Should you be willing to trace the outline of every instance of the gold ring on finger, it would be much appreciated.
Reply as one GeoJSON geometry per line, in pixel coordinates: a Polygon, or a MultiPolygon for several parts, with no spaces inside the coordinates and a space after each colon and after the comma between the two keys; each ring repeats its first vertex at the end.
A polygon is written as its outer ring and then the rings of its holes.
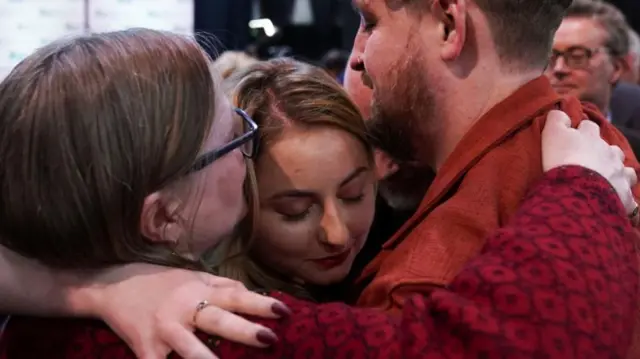
{"type": "Polygon", "coordinates": [[[196,323],[197,315],[210,304],[207,300],[201,300],[197,305],[195,309],[195,311],[193,315],[193,325],[196,326],[196,323]]]}

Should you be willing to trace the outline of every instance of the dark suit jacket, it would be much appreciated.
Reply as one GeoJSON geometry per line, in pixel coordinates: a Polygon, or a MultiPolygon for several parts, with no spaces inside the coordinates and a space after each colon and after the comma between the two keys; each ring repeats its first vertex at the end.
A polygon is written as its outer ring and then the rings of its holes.
{"type": "Polygon", "coordinates": [[[635,130],[640,131],[640,86],[634,84],[620,83],[614,88],[610,104],[612,123],[619,127],[624,127],[635,130]]]}

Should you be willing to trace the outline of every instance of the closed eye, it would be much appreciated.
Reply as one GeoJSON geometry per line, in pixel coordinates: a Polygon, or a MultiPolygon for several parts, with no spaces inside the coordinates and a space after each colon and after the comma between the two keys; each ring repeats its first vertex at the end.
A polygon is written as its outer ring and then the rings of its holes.
{"type": "Polygon", "coordinates": [[[365,194],[363,193],[353,197],[344,197],[340,198],[345,202],[350,203],[357,203],[361,202],[364,198],[365,194]]]}
{"type": "Polygon", "coordinates": [[[308,208],[301,212],[292,214],[293,213],[281,213],[282,216],[285,221],[291,222],[295,222],[304,220],[310,213],[312,207],[308,207],[308,208]]]}

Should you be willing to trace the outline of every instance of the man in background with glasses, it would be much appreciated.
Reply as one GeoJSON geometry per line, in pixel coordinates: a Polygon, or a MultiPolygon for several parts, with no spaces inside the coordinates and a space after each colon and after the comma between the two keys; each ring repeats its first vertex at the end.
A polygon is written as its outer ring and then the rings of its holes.
{"type": "Polygon", "coordinates": [[[561,95],[575,96],[581,100],[592,103],[597,106],[610,122],[622,129],[640,129],[640,117],[625,115],[620,106],[633,106],[638,108],[636,113],[640,116],[640,98],[627,97],[622,104],[617,104],[618,109],[612,107],[611,99],[613,90],[620,80],[625,67],[625,57],[628,53],[630,45],[627,25],[624,15],[614,6],[604,2],[588,0],[576,0],[568,9],[564,19],[555,35],[552,53],[546,73],[554,89],[561,95]]]}

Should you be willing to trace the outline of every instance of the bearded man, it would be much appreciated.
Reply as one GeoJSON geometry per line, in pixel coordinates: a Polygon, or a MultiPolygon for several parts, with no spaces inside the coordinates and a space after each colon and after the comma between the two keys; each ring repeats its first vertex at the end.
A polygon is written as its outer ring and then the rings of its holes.
{"type": "MultiPolygon", "coordinates": [[[[363,44],[363,53],[351,61],[352,69],[361,72],[365,83],[371,83],[373,97],[371,127],[374,133],[383,134],[378,145],[400,163],[407,163],[419,168],[427,166],[436,171],[436,176],[415,214],[384,246],[382,252],[366,269],[361,280],[371,280],[360,297],[358,305],[393,311],[400,310],[409,296],[416,293],[427,293],[434,288],[446,287],[468,261],[477,256],[483,248],[485,236],[510,220],[528,188],[541,176],[541,133],[547,113],[553,109],[561,109],[569,115],[574,126],[587,117],[599,124],[603,138],[622,149],[627,159],[627,165],[638,169],[639,165],[623,135],[610,125],[596,108],[584,105],[574,98],[560,99],[543,74],[548,63],[553,37],[571,0],[434,0],[355,0],[354,4],[362,14],[362,25],[355,42],[363,44]]],[[[579,280],[592,281],[585,272],[579,280]]],[[[563,218],[558,218],[558,226],[563,226],[563,218]]],[[[640,357],[640,353],[631,353],[631,357],[640,357]]]]}

